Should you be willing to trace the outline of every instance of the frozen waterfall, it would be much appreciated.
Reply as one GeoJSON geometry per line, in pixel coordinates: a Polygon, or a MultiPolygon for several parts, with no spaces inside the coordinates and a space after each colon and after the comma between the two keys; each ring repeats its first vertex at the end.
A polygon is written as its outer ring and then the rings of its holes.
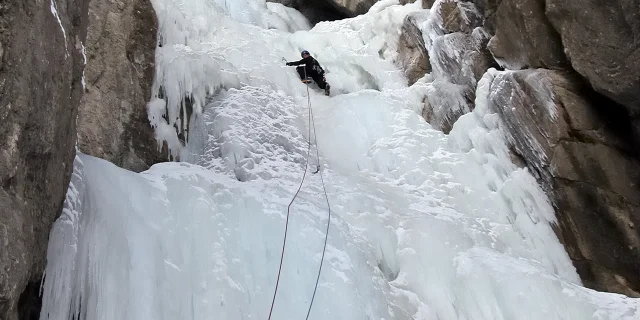
{"type": "MultiPolygon", "coordinates": [[[[140,174],[129,172],[102,160],[78,153],[64,211],[51,232],[41,319],[169,320],[182,319],[267,319],[279,264],[287,205],[298,185],[305,165],[308,139],[317,140],[320,159],[310,158],[311,165],[321,164],[333,213],[324,266],[310,319],[338,320],[381,319],[506,319],[637,319],[640,315],[640,300],[584,289],[570,260],[553,231],[554,214],[547,198],[527,170],[512,165],[496,115],[487,112],[488,84],[497,71],[488,72],[478,85],[475,110],[459,119],[449,135],[433,129],[419,115],[430,75],[408,88],[404,76],[393,63],[402,19],[409,13],[421,9],[421,2],[400,6],[396,0],[381,0],[365,15],[334,22],[322,22],[309,31],[309,24],[298,11],[260,0],[152,0],[159,18],[161,46],[157,51],[155,92],[164,93],[149,103],[150,117],[160,140],[167,140],[171,149],[183,162],[161,163],[140,174]],[[310,98],[318,137],[308,135],[306,88],[292,68],[285,67],[282,58],[294,60],[304,47],[324,66],[332,91],[331,98],[312,88],[310,98]],[[188,132],[184,122],[188,115],[179,107],[186,97],[194,104],[188,132]],[[184,148],[176,135],[176,127],[189,138],[184,148]]],[[[309,303],[322,250],[328,211],[318,174],[309,176],[292,210],[281,281],[272,319],[304,319],[309,303]]]]}

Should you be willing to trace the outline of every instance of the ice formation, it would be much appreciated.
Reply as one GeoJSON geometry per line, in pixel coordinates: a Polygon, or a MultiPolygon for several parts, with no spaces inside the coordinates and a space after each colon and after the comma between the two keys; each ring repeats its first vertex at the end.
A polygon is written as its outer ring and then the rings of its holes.
{"type": "Polygon", "coordinates": [[[65,50],[65,59],[69,57],[67,38],[66,32],[63,25],[57,10],[57,6],[54,0],[51,0],[50,5],[50,9],[52,14],[56,19],[59,25],[62,32],[64,38],[65,50]]]}
{"type": "MultiPolygon", "coordinates": [[[[350,19],[319,23],[312,30],[298,13],[260,0],[153,0],[160,22],[161,47],[157,53],[157,90],[164,92],[150,103],[150,118],[157,127],[158,140],[166,140],[183,162],[158,164],[138,175],[101,160],[79,153],[63,214],[56,223],[50,237],[41,319],[267,319],[281,251],[286,207],[298,185],[306,160],[308,140],[317,141],[320,158],[310,157],[311,165],[321,164],[333,213],[325,264],[310,319],[636,319],[640,314],[638,300],[584,289],[568,257],[553,231],[554,215],[546,197],[527,170],[512,165],[495,115],[487,112],[486,101],[494,71],[487,74],[478,84],[475,110],[459,119],[448,136],[432,128],[419,115],[422,100],[429,91],[428,76],[408,88],[401,72],[393,65],[400,26],[407,13],[421,9],[420,1],[400,7],[396,0],[379,1],[367,14],[350,19]],[[315,90],[309,91],[318,135],[308,135],[307,91],[292,68],[285,67],[282,58],[296,59],[301,48],[309,50],[329,72],[326,77],[334,89],[330,98],[315,90]],[[177,140],[175,128],[185,130],[180,121],[181,103],[188,96],[194,107],[185,147],[177,140]]],[[[272,319],[301,319],[306,314],[322,249],[327,211],[319,175],[310,175],[293,207],[282,277],[272,319]]]]}
{"type": "MultiPolygon", "coordinates": [[[[83,58],[83,63],[85,67],[87,63],[86,48],[82,42],[80,42],[81,46],[81,51],[83,58]]],[[[81,83],[84,90],[86,87],[86,81],[84,69],[83,67],[82,79],[81,77],[81,83]]]]}

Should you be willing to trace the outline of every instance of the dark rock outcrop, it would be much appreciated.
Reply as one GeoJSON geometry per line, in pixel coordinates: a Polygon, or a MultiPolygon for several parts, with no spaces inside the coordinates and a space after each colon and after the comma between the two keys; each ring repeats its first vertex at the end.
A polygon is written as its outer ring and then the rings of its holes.
{"type": "Polygon", "coordinates": [[[491,85],[501,90],[492,90],[489,99],[490,109],[499,114],[511,145],[515,152],[523,158],[547,191],[555,207],[561,231],[561,238],[583,281],[589,287],[621,293],[632,296],[640,296],[640,231],[637,227],[640,222],[640,164],[636,148],[626,138],[629,134],[620,131],[620,127],[628,127],[628,118],[615,116],[610,110],[601,111],[596,104],[598,98],[593,96],[577,75],[540,69],[498,73],[491,85]]]}
{"type": "Polygon", "coordinates": [[[85,71],[86,83],[86,91],[80,106],[78,120],[78,143],[80,150],[84,153],[107,160],[123,168],[139,172],[147,169],[155,163],[165,161],[168,157],[160,155],[153,131],[148,119],[146,103],[151,96],[151,88],[153,80],[157,26],[156,14],[149,0],[138,0],[126,2],[114,2],[94,0],[89,5],[89,22],[86,47],[87,63],[85,71]]]}
{"type": "Polygon", "coordinates": [[[47,1],[25,0],[2,0],[0,4],[0,119],[3,124],[0,128],[0,178],[2,185],[0,198],[0,319],[16,320],[37,318],[39,285],[45,265],[46,251],[50,227],[60,213],[72,170],[72,165],[75,153],[77,108],[82,94],[82,72],[84,65],[82,47],[86,34],[88,0],[63,0],[47,1]]]}
{"type": "Polygon", "coordinates": [[[526,68],[538,68],[557,69],[566,66],[566,61],[560,37],[550,24],[545,15],[545,0],[503,0],[497,8],[495,20],[495,35],[489,43],[489,49],[498,62],[504,67],[514,70],[526,68]]]}
{"type": "Polygon", "coordinates": [[[640,0],[610,0],[606,1],[592,0],[547,0],[547,16],[560,35],[567,55],[573,68],[586,79],[594,89],[627,108],[631,116],[635,119],[638,130],[635,134],[640,137],[640,0]]]}
{"type": "Polygon", "coordinates": [[[440,5],[434,8],[439,16],[439,20],[442,20],[441,28],[445,34],[460,32],[465,33],[471,33],[476,27],[480,27],[482,24],[482,18],[477,9],[473,3],[456,0],[445,0],[440,3],[440,5]]]}
{"type": "Polygon", "coordinates": [[[491,34],[495,34],[496,28],[496,13],[499,6],[503,0],[472,0],[476,7],[482,15],[483,19],[483,26],[487,32],[491,34]]]}
{"type": "Polygon", "coordinates": [[[279,3],[297,10],[303,14],[309,21],[313,25],[321,21],[331,21],[343,19],[351,17],[367,12],[369,9],[377,0],[267,0],[271,2],[279,3]]]}
{"type": "Polygon", "coordinates": [[[428,9],[432,7],[436,0],[423,0],[422,2],[422,6],[424,9],[428,9]]]}
{"type": "Polygon", "coordinates": [[[426,48],[422,33],[418,27],[418,24],[424,22],[429,16],[424,12],[416,12],[408,15],[404,20],[401,31],[398,47],[398,61],[409,81],[409,85],[413,84],[420,78],[431,71],[431,66],[428,52],[426,48]]]}
{"type": "MultiPolygon", "coordinates": [[[[506,68],[513,69],[542,67],[549,69],[564,70],[562,74],[548,71],[525,71],[507,82],[500,95],[507,95],[515,87],[525,98],[520,102],[535,111],[540,102],[541,84],[522,80],[542,77],[562,116],[554,121],[529,115],[528,124],[520,128],[511,127],[512,137],[531,135],[536,143],[515,140],[519,151],[538,175],[554,202],[565,245],[585,285],[595,289],[637,296],[640,291],[640,260],[637,224],[640,219],[638,157],[637,151],[640,144],[640,23],[640,0],[588,1],[528,0],[522,1],[500,0],[494,22],[495,34],[489,45],[491,52],[506,68]]],[[[524,121],[520,110],[514,114],[504,113],[504,121],[524,121]]]]}
{"type": "Polygon", "coordinates": [[[331,6],[351,17],[366,13],[378,0],[323,0],[328,2],[331,6]]]}
{"type": "Polygon", "coordinates": [[[522,71],[501,73],[494,79],[491,101],[493,109],[501,114],[512,144],[515,159],[523,159],[546,190],[555,207],[562,240],[586,286],[599,290],[638,296],[640,292],[640,237],[637,226],[640,221],[640,39],[640,0],[587,1],[567,0],[440,0],[423,2],[424,7],[430,7],[435,23],[426,44],[430,58],[433,80],[424,103],[423,117],[436,128],[447,132],[460,115],[472,110],[477,81],[489,66],[498,67],[493,60],[482,55],[493,55],[503,68],[522,71]],[[469,37],[474,33],[483,37],[469,37]]]}

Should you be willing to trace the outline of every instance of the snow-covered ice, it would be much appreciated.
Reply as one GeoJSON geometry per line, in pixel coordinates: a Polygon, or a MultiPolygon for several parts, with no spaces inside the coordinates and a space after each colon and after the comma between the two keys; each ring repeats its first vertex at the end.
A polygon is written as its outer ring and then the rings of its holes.
{"type": "MultiPolygon", "coordinates": [[[[79,153],[63,214],[51,231],[41,319],[94,319],[267,319],[279,264],[287,205],[298,186],[306,161],[308,141],[317,142],[320,159],[312,155],[308,162],[322,166],[333,214],[324,267],[310,319],[636,319],[640,314],[639,300],[585,289],[551,227],[556,220],[547,198],[528,172],[512,164],[495,114],[488,113],[486,102],[492,75],[488,74],[478,83],[476,109],[458,120],[448,136],[432,128],[419,115],[423,98],[430,92],[425,78],[408,88],[402,73],[393,65],[400,26],[405,15],[422,7],[420,1],[400,7],[395,0],[379,1],[368,14],[336,22],[322,22],[309,31],[307,22],[289,9],[265,4],[264,0],[152,0],[159,18],[162,47],[158,48],[156,92],[163,91],[149,103],[150,119],[155,126],[159,141],[167,140],[171,149],[183,162],[158,164],[138,175],[101,160],[79,153]],[[309,134],[306,89],[293,69],[285,67],[282,58],[296,59],[301,48],[309,50],[325,68],[333,92],[330,98],[315,90],[310,91],[317,135],[309,134]],[[188,130],[180,122],[181,102],[188,96],[195,106],[188,130]],[[188,144],[181,146],[175,128],[188,134],[188,144]]],[[[299,319],[306,315],[323,246],[327,209],[319,174],[309,176],[293,206],[280,285],[272,319],[299,319]]]]}

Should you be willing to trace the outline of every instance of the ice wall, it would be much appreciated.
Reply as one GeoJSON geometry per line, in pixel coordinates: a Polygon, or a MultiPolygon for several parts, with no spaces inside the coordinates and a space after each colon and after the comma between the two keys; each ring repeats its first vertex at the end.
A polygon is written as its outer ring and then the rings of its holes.
{"type": "MultiPolygon", "coordinates": [[[[190,96],[196,105],[187,146],[174,145],[186,163],[161,163],[140,174],[125,171],[99,159],[79,154],[64,214],[56,223],[51,234],[41,319],[250,319],[267,318],[278,266],[287,204],[297,187],[306,161],[322,166],[333,214],[326,260],[310,319],[636,319],[640,313],[638,300],[584,289],[551,227],[555,220],[549,203],[529,172],[512,165],[495,115],[487,113],[486,103],[492,72],[479,81],[475,111],[459,119],[448,136],[434,129],[419,116],[421,102],[430,89],[422,80],[409,88],[393,61],[400,26],[405,15],[420,8],[420,2],[400,7],[396,1],[381,1],[365,15],[290,33],[287,28],[301,25],[293,13],[290,20],[259,1],[153,1],[160,18],[163,46],[158,53],[158,87],[163,86],[165,96],[150,103],[151,116],[176,118],[182,97],[190,96]],[[283,67],[282,57],[296,59],[300,48],[308,49],[330,73],[326,77],[333,87],[331,98],[311,88],[310,97],[318,136],[308,136],[307,91],[292,69],[283,67]],[[308,139],[318,143],[320,158],[306,159],[308,139]],[[268,22],[275,17],[285,24],[268,22]]],[[[293,208],[281,282],[272,319],[294,319],[306,316],[323,244],[327,210],[318,174],[310,176],[293,208]]],[[[172,126],[157,119],[159,137],[168,139],[176,134],[172,126]]]]}

